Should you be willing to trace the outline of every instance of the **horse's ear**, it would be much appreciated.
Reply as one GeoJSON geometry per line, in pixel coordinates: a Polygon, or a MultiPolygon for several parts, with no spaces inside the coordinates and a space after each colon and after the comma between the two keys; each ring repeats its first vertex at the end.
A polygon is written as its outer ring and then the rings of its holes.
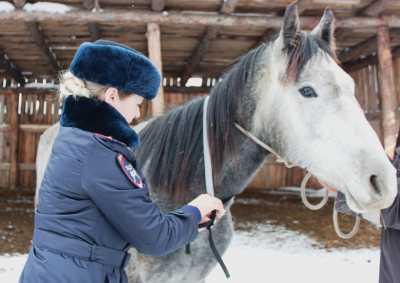
{"type": "Polygon", "coordinates": [[[283,20],[283,24],[281,28],[280,35],[282,39],[283,44],[283,48],[286,48],[294,44],[296,44],[297,36],[300,31],[300,23],[298,11],[297,2],[293,2],[295,3],[290,4],[286,9],[283,20]]]}
{"type": "Polygon", "coordinates": [[[333,51],[335,48],[335,40],[334,36],[335,28],[335,18],[333,12],[329,9],[325,9],[324,13],[319,23],[313,30],[311,33],[315,35],[323,41],[327,43],[331,48],[333,51]]]}

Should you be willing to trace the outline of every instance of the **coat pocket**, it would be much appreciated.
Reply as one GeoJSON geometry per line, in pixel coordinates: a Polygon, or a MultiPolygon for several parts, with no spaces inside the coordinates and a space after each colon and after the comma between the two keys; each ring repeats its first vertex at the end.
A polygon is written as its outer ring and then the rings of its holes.
{"type": "Polygon", "coordinates": [[[48,260],[47,259],[44,254],[43,250],[41,250],[41,249],[34,246],[32,248],[32,255],[34,259],[40,262],[44,263],[48,260]]]}

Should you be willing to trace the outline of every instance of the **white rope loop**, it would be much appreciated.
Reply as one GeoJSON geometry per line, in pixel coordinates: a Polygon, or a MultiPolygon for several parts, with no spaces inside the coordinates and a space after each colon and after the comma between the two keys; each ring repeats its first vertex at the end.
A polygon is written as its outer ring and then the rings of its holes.
{"type": "Polygon", "coordinates": [[[307,183],[312,175],[308,172],[304,178],[303,179],[301,183],[300,192],[301,190],[301,198],[303,203],[308,209],[313,210],[318,210],[324,207],[328,201],[329,197],[329,193],[328,189],[324,188],[324,195],[322,199],[319,203],[315,204],[311,204],[308,200],[306,194],[306,187],[307,183]]]}
{"type": "MultiPolygon", "coordinates": [[[[303,203],[308,209],[313,210],[319,210],[327,204],[329,197],[329,192],[327,188],[324,188],[324,194],[322,199],[319,203],[315,204],[311,204],[308,200],[306,194],[306,186],[308,182],[312,175],[309,171],[306,175],[302,180],[300,189],[301,193],[301,198],[303,203]]],[[[288,168],[292,168],[296,166],[290,163],[283,158],[269,146],[260,140],[250,132],[246,130],[237,123],[235,125],[243,134],[247,136],[259,145],[276,156],[278,163],[282,163],[288,168]]],[[[333,222],[335,231],[339,237],[345,239],[349,239],[358,233],[360,224],[360,217],[356,215],[355,223],[352,229],[349,233],[345,233],[341,231],[338,221],[338,212],[334,207],[333,212],[333,222]]],[[[204,123],[203,128],[204,130],[204,123]]]]}
{"type": "Polygon", "coordinates": [[[350,239],[355,236],[358,232],[360,227],[360,217],[357,215],[355,218],[355,222],[353,228],[347,233],[343,232],[340,227],[338,217],[339,212],[335,209],[336,205],[334,205],[333,214],[333,219],[334,229],[336,233],[340,238],[345,239],[350,239]]]}

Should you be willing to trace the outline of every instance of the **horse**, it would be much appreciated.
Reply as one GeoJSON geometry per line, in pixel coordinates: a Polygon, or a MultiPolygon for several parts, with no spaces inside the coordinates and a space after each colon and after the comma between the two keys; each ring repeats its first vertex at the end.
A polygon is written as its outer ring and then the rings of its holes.
{"type": "MultiPolygon", "coordinates": [[[[353,211],[360,212],[386,208],[391,205],[397,193],[396,173],[387,156],[376,134],[368,122],[355,96],[355,82],[339,65],[335,55],[334,16],[331,10],[326,10],[317,26],[311,32],[301,31],[296,3],[287,6],[280,31],[274,39],[263,43],[242,56],[236,61],[211,90],[206,114],[215,195],[222,199],[228,199],[241,193],[271,154],[235,127],[236,123],[266,144],[287,161],[307,170],[322,182],[344,193],[349,206],[353,211]]],[[[204,96],[191,101],[149,121],[139,131],[141,145],[134,151],[138,165],[146,177],[151,197],[163,211],[169,211],[186,203],[205,191],[202,127],[204,96]]],[[[150,257],[131,250],[133,257],[127,268],[129,283],[163,283],[203,282],[216,263],[208,243],[208,231],[199,231],[198,237],[191,243],[190,254],[183,248],[163,257],[150,257]]],[[[233,225],[229,202],[224,215],[213,227],[214,240],[217,248],[222,255],[227,249],[233,236],[233,225]]],[[[42,163],[38,174],[43,175],[44,162],[57,132],[57,124],[47,130],[40,142],[47,149],[38,152],[42,163]]]]}

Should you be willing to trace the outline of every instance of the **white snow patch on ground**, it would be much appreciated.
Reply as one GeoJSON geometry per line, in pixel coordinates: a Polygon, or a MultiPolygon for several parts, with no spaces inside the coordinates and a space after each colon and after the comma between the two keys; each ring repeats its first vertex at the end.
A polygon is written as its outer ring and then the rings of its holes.
{"type": "MultiPolygon", "coordinates": [[[[296,282],[319,283],[344,283],[353,282],[374,283],[378,282],[379,254],[379,249],[361,249],[357,250],[337,249],[329,251],[319,248],[318,243],[306,236],[296,232],[290,231],[280,226],[263,224],[247,232],[238,230],[229,249],[223,258],[231,273],[231,279],[227,282],[219,265],[214,269],[206,280],[207,283],[219,283],[223,282],[236,283],[242,282],[257,283],[291,283],[296,282]]],[[[16,283],[26,260],[27,255],[1,255],[0,260],[0,282],[16,283]]]]}
{"type": "Polygon", "coordinates": [[[73,7],[66,5],[58,3],[46,2],[37,2],[33,4],[29,3],[28,3],[23,6],[23,9],[28,12],[38,12],[57,13],[66,13],[72,10],[74,8],[73,7]]]}
{"type": "Polygon", "coordinates": [[[0,282],[9,283],[17,283],[20,274],[27,258],[27,255],[15,254],[17,255],[1,255],[0,258],[0,282]]]}
{"type": "Polygon", "coordinates": [[[14,5],[12,3],[4,1],[0,1],[0,12],[7,12],[14,11],[15,9],[14,5]]]}
{"type": "MultiPolygon", "coordinates": [[[[266,224],[258,227],[250,232],[237,232],[230,247],[224,256],[224,260],[231,274],[230,283],[248,282],[255,283],[291,283],[295,282],[318,283],[344,283],[353,282],[374,283],[378,282],[379,262],[379,249],[361,249],[357,250],[337,249],[329,251],[318,248],[319,244],[306,236],[286,229],[282,227],[266,224]]],[[[220,267],[216,266],[207,279],[207,283],[227,282],[220,267]]]]}

